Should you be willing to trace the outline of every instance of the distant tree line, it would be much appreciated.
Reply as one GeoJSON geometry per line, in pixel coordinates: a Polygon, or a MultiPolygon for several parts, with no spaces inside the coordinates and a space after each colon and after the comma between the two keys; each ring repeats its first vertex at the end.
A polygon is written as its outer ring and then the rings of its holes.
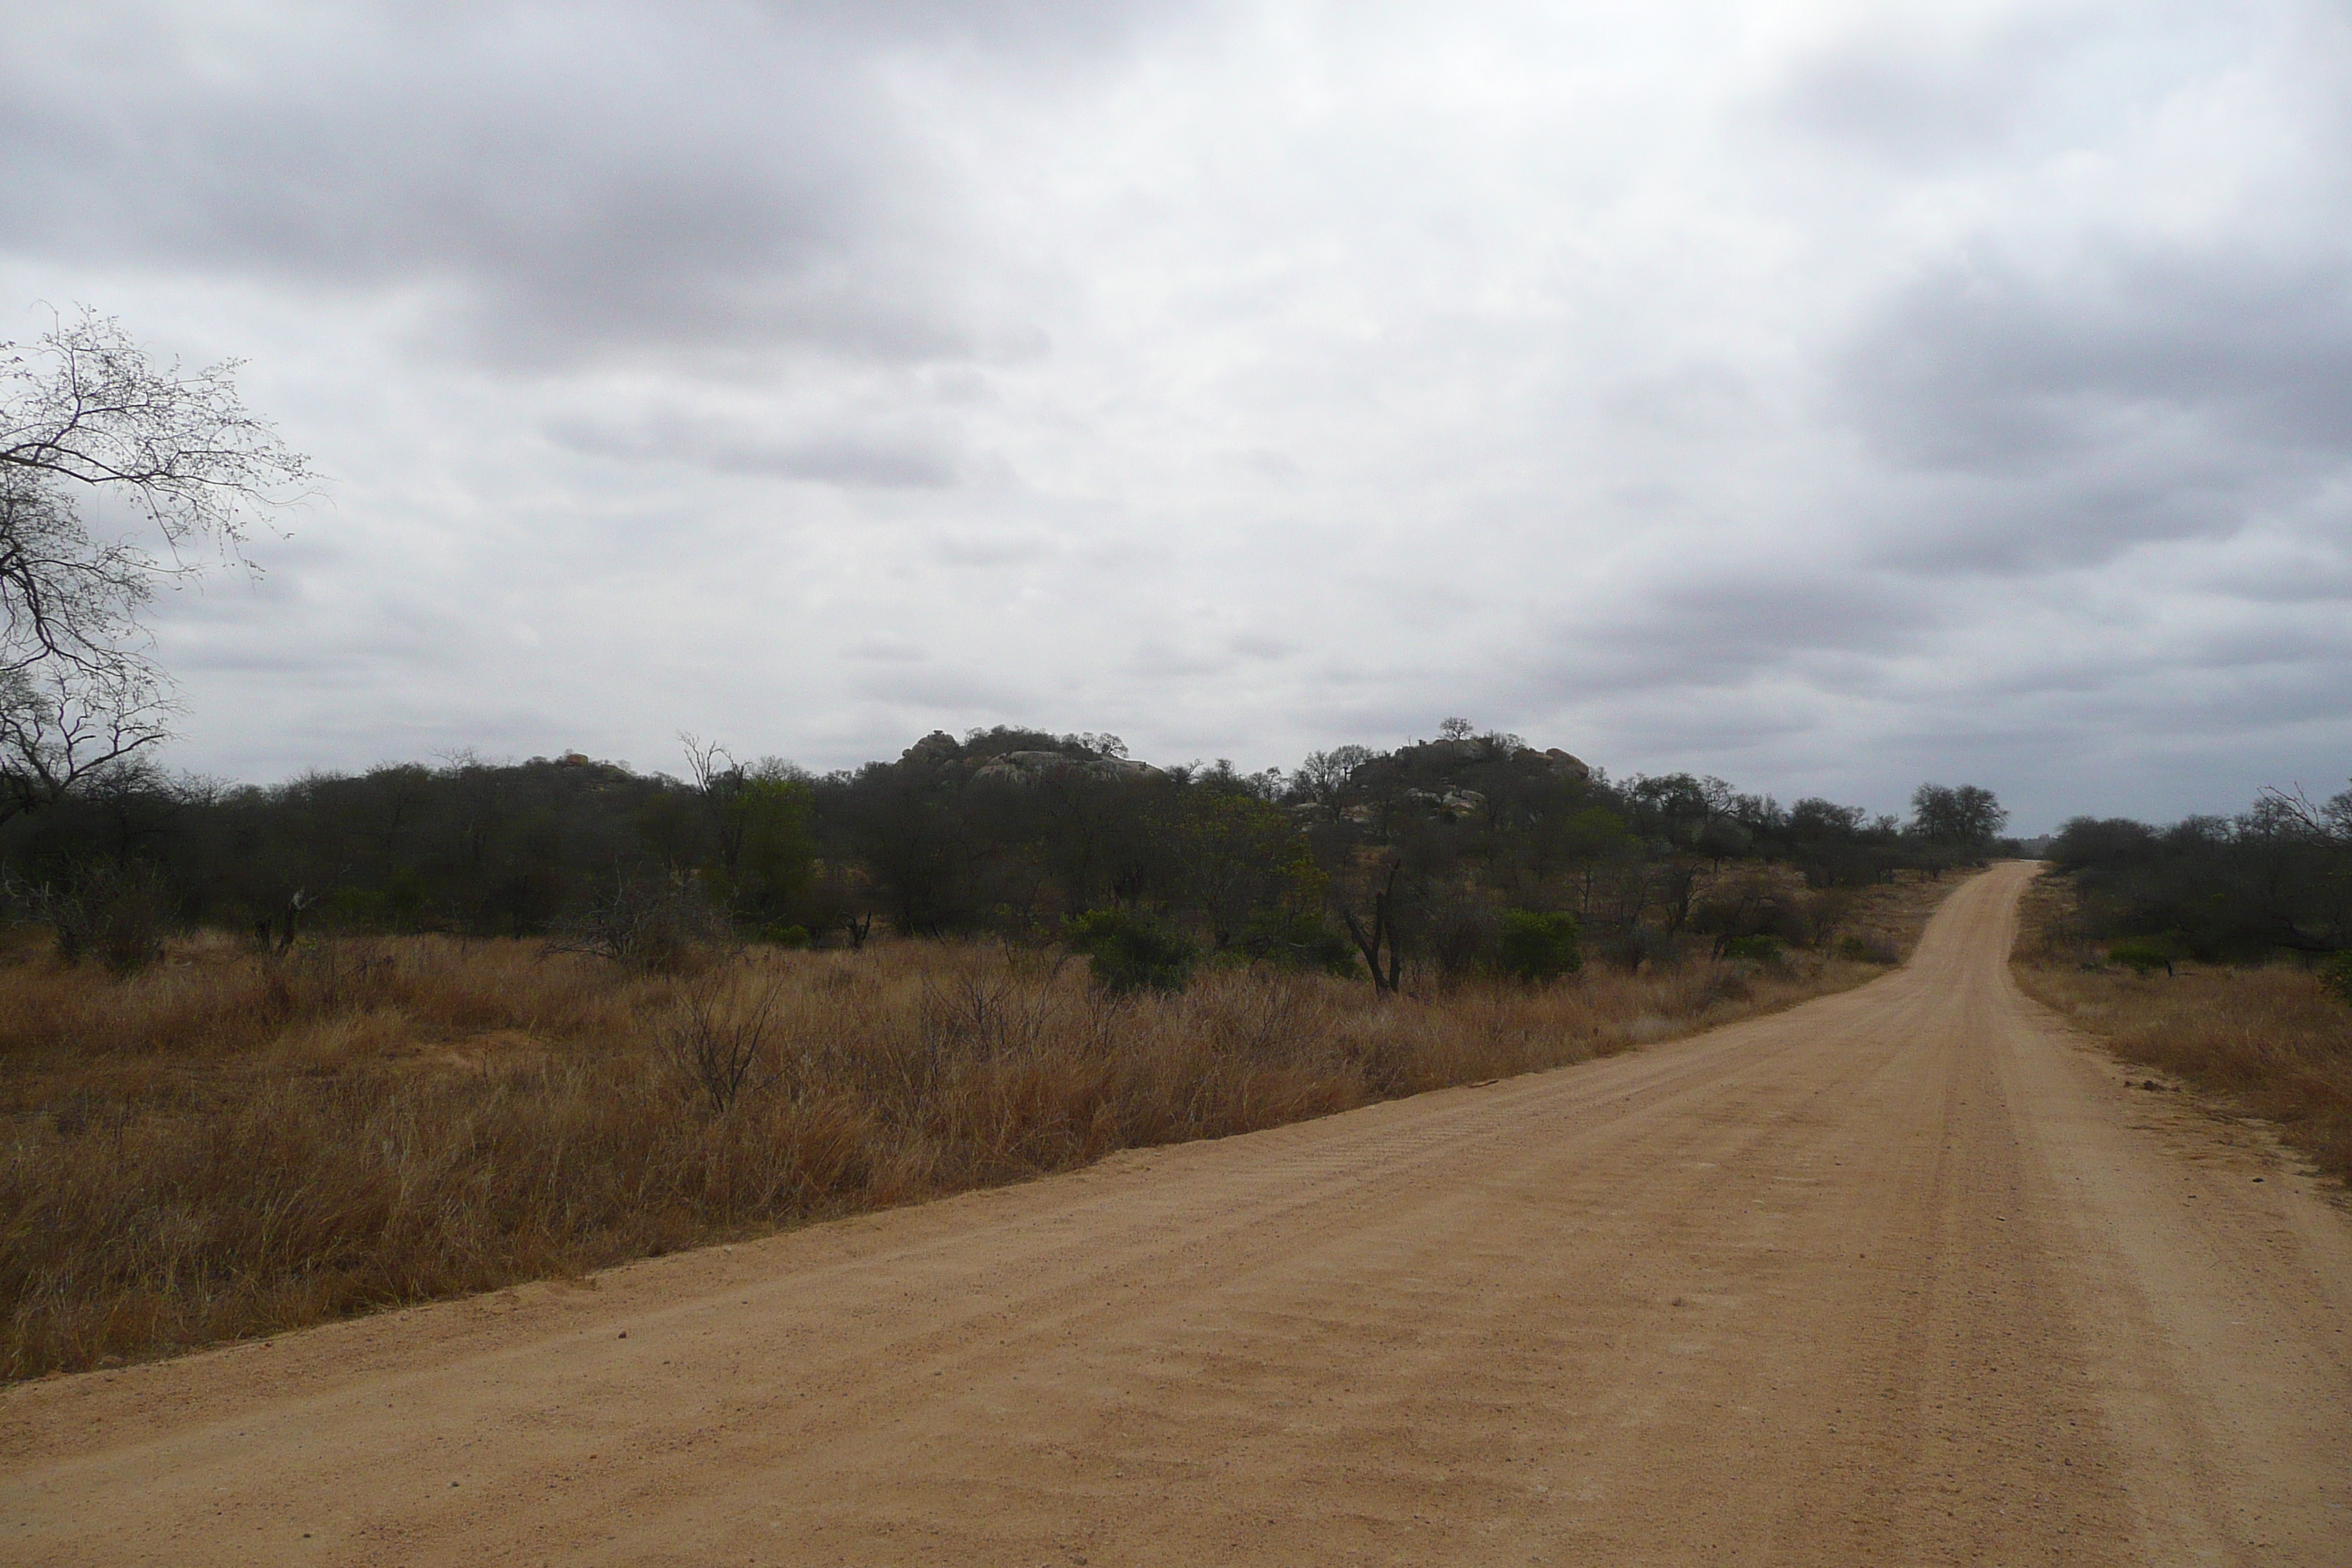
{"type": "Polygon", "coordinates": [[[1574,757],[1451,720],[1436,739],[1383,752],[1353,745],[1311,754],[1297,770],[1242,773],[1229,763],[1160,768],[1131,760],[1118,737],[1004,728],[924,737],[897,759],[817,777],[774,758],[748,763],[689,737],[683,774],[642,773],[578,755],[497,764],[468,758],[306,776],[269,788],[168,775],[137,759],[82,778],[73,791],[0,824],[0,871],[19,919],[47,921],[65,944],[130,957],[156,921],[233,929],[280,949],[314,931],[416,932],[541,937],[625,958],[724,933],[790,942],[862,942],[876,921],[911,937],[977,932],[1085,946],[1104,970],[1132,952],[1138,973],[1177,974],[1180,952],[1358,974],[1392,987],[1407,966],[1549,976],[1593,957],[1630,965],[1704,945],[1825,940],[1844,890],[1913,869],[1937,872],[1994,853],[2006,815],[1985,789],[1923,784],[1907,822],[1815,798],[1789,805],[1689,773],[1612,779],[1574,757]],[[1771,866],[1778,877],[1726,876],[1771,866]]]}
{"type": "Polygon", "coordinates": [[[2194,816],[2165,827],[2123,818],[2075,817],[2052,841],[2048,858],[2079,889],[2084,936],[2129,939],[2133,953],[2220,961],[2252,961],[2283,952],[2319,956],[2352,950],[2352,788],[2320,804],[2298,793],[2265,791],[2248,810],[2235,816],[2194,816]]]}

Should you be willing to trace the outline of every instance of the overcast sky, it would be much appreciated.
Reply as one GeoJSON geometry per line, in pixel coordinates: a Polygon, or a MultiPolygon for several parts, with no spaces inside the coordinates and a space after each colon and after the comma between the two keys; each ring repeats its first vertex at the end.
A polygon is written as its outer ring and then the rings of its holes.
{"type": "Polygon", "coordinates": [[[161,648],[189,701],[174,764],[254,781],[471,748],[491,758],[573,750],[675,771],[681,729],[827,769],[981,723],[1118,731],[1147,759],[1283,763],[1348,740],[1392,746],[1457,713],[1624,773],[1685,768],[1895,810],[1922,778],[1990,785],[2035,830],[2074,813],[2234,811],[2266,783],[2341,789],[2352,763],[2352,31],[2345,6],[2275,0],[1888,4],[1161,4],[1152,0],[839,0],[797,4],[81,4],[11,6],[0,74],[0,339],[86,301],[190,363],[241,356],[245,393],[331,479],[326,495],[254,537],[262,580],[223,574],[162,607],[161,648]]]}

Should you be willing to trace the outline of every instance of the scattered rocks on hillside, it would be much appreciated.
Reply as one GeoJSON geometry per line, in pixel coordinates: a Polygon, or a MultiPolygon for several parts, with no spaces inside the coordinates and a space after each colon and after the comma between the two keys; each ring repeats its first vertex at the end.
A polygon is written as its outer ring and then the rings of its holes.
{"type": "Polygon", "coordinates": [[[1148,763],[1122,758],[1073,756],[1060,752],[1022,751],[1004,753],[984,763],[972,774],[975,781],[1033,784],[1057,773],[1073,773],[1086,776],[1108,779],[1134,779],[1165,777],[1163,771],[1148,763]]]}
{"type": "Polygon", "coordinates": [[[1488,798],[1484,793],[1467,788],[1451,787],[1441,790],[1413,789],[1406,790],[1406,798],[1413,803],[1430,807],[1444,815],[1458,817],[1474,816],[1486,809],[1488,798]]]}

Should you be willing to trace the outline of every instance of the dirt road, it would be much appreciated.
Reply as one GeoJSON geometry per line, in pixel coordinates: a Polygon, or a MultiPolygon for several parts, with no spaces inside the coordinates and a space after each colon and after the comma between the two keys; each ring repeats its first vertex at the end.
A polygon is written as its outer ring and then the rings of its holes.
{"type": "Polygon", "coordinates": [[[1999,868],[1953,895],[1909,967],[1864,990],[1633,1057],[1373,1109],[1274,1132],[1125,1157],[1084,1173],[625,1268],[584,1286],[537,1287],[148,1366],[35,1384],[0,1396],[0,1561],[23,1563],[2352,1563],[2352,1223],[2250,1132],[2140,1089],[2015,994],[2003,965],[2022,867],[1999,868]]]}

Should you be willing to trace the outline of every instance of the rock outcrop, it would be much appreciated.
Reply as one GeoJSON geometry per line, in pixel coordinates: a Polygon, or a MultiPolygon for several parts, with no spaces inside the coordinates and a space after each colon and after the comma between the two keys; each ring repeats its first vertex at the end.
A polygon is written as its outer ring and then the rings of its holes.
{"type": "Polygon", "coordinates": [[[1558,748],[1550,748],[1540,753],[1547,761],[1553,773],[1582,782],[1591,780],[1591,771],[1589,765],[1571,754],[1558,748]]]}
{"type": "Polygon", "coordinates": [[[934,731],[902,752],[901,763],[937,765],[955,760],[961,752],[961,745],[952,736],[942,731],[934,731]]]}
{"type": "Polygon", "coordinates": [[[1122,758],[1073,756],[1065,752],[1032,750],[1003,753],[982,765],[973,774],[973,780],[1029,784],[1059,773],[1072,773],[1105,779],[1133,779],[1165,776],[1162,770],[1147,763],[1122,758]]]}

